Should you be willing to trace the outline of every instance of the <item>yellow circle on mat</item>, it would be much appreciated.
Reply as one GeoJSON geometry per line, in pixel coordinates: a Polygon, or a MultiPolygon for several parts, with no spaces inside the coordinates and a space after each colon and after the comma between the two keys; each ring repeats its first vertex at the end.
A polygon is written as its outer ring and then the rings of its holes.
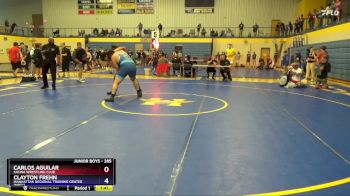
{"type": "MultiPolygon", "coordinates": [[[[133,112],[122,110],[116,109],[109,106],[108,107],[105,101],[102,101],[101,103],[102,107],[112,111],[121,113],[126,114],[133,115],[152,116],[189,116],[207,114],[216,112],[221,111],[227,108],[229,104],[224,100],[219,98],[205,95],[201,95],[184,93],[157,93],[161,95],[164,94],[169,95],[183,95],[201,97],[211,99],[221,102],[223,105],[222,107],[215,109],[206,111],[202,111],[190,113],[181,113],[177,114],[165,113],[149,113],[133,112]]],[[[121,95],[116,97],[125,97],[130,96],[134,96],[136,95],[129,94],[127,95],[121,95]]]]}

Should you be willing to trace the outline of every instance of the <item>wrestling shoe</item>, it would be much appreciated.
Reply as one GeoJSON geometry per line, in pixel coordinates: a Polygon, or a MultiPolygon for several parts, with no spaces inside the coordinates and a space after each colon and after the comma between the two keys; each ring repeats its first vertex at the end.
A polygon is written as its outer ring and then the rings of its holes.
{"type": "Polygon", "coordinates": [[[137,96],[138,98],[142,97],[142,90],[141,89],[137,91],[137,96]]]}
{"type": "Polygon", "coordinates": [[[114,102],[114,96],[110,96],[109,98],[105,98],[104,101],[109,102],[114,102]]]}

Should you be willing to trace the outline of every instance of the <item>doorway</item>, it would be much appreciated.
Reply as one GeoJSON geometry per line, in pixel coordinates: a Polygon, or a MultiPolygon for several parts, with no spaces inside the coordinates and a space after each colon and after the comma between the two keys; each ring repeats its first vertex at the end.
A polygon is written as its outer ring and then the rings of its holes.
{"type": "Polygon", "coordinates": [[[32,16],[32,20],[34,28],[33,31],[33,35],[39,37],[43,37],[43,33],[42,29],[43,25],[43,15],[41,14],[33,14],[32,16]]]}
{"type": "Polygon", "coordinates": [[[269,58],[270,56],[270,48],[261,48],[261,56],[264,60],[265,63],[267,63],[268,56],[269,58]]]}
{"type": "Polygon", "coordinates": [[[271,36],[274,36],[272,37],[277,36],[277,33],[276,28],[278,24],[278,23],[282,22],[279,20],[272,20],[271,25],[271,36]]]}

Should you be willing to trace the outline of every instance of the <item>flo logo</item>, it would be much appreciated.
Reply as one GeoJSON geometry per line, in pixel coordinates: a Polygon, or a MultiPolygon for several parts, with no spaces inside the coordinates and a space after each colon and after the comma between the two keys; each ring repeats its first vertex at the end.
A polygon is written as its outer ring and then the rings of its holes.
{"type": "Polygon", "coordinates": [[[339,16],[339,14],[340,14],[338,10],[321,10],[322,14],[322,16],[339,16]]]}

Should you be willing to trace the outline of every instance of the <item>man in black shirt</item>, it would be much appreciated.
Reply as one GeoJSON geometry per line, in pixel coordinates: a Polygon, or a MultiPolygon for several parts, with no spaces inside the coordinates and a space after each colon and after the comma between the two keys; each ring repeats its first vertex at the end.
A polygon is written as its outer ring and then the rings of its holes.
{"type": "Polygon", "coordinates": [[[63,77],[67,77],[65,76],[65,72],[67,72],[67,76],[69,77],[69,67],[71,59],[71,53],[70,49],[65,46],[65,43],[62,43],[62,48],[63,46],[61,54],[62,56],[62,67],[63,77]]]}
{"type": "Polygon", "coordinates": [[[159,33],[159,37],[161,37],[162,33],[163,26],[160,22],[158,26],[159,33]]]}
{"type": "Polygon", "coordinates": [[[254,37],[257,37],[257,35],[259,27],[257,23],[253,26],[253,29],[254,37]]]}
{"type": "Polygon", "coordinates": [[[244,25],[242,22],[239,24],[239,37],[242,37],[243,33],[244,25]]]}
{"type": "Polygon", "coordinates": [[[52,90],[56,90],[56,66],[58,63],[58,65],[61,64],[60,59],[60,52],[58,46],[54,44],[54,40],[53,38],[49,38],[48,42],[50,43],[44,45],[42,48],[42,53],[44,58],[43,65],[43,85],[41,88],[41,89],[45,89],[49,88],[48,84],[47,75],[49,69],[50,69],[52,80],[52,90]],[[56,58],[57,60],[57,64],[56,63],[56,58]]]}
{"type": "Polygon", "coordinates": [[[82,77],[84,68],[86,63],[87,63],[87,55],[86,51],[82,48],[82,45],[79,41],[77,44],[77,48],[74,50],[73,55],[73,59],[74,61],[77,65],[79,69],[78,76],[78,82],[82,82],[81,83],[85,82],[85,79],[82,77]]]}
{"type": "MultiPolygon", "coordinates": [[[[228,78],[231,82],[232,80],[231,74],[230,72],[230,68],[226,67],[225,68],[221,68],[220,71],[221,74],[223,78],[223,82],[224,81],[228,78]]],[[[226,55],[222,54],[224,55],[221,55],[220,60],[220,65],[223,66],[230,66],[230,62],[227,58],[226,55]]]]}

